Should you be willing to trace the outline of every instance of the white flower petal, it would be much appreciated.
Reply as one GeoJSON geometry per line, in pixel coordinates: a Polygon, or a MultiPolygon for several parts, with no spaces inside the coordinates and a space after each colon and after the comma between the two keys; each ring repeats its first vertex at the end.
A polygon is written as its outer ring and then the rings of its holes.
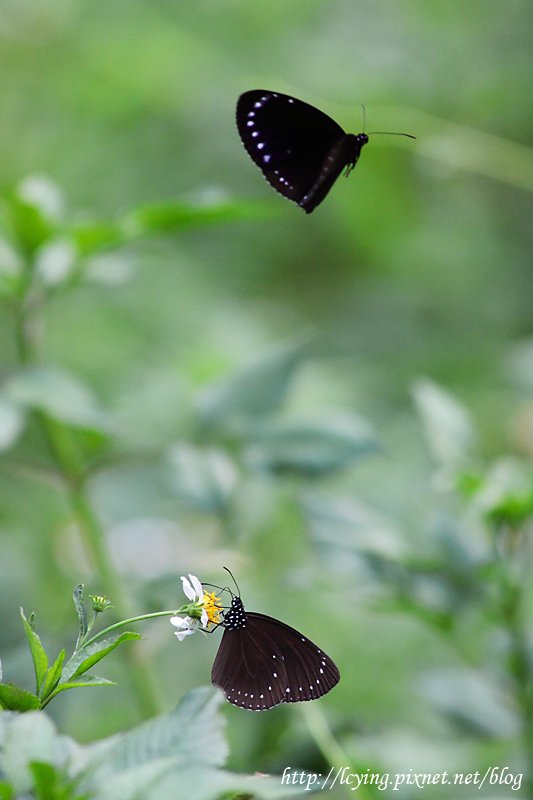
{"type": "Polygon", "coordinates": [[[185,624],[186,626],[188,618],[186,617],[174,616],[169,619],[171,624],[177,627],[181,627],[185,624]]]}
{"type": "Polygon", "coordinates": [[[196,596],[194,590],[189,581],[185,576],[181,576],[182,585],[183,591],[186,596],[189,600],[194,601],[196,596]]]}
{"type": "Polygon", "coordinates": [[[203,602],[204,597],[204,593],[202,585],[200,581],[195,575],[189,574],[189,579],[195,593],[195,596],[199,602],[203,602]]]}
{"type": "Polygon", "coordinates": [[[193,634],[195,632],[194,629],[188,628],[183,630],[178,630],[174,632],[179,641],[181,641],[188,636],[193,634]]]}
{"type": "Polygon", "coordinates": [[[204,628],[206,628],[208,624],[208,616],[207,612],[204,608],[201,615],[201,623],[204,628]]]}

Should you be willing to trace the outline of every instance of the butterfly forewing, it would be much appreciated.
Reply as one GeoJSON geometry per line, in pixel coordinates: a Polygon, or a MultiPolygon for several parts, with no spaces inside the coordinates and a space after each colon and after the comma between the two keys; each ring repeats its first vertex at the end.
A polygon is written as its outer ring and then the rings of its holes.
{"type": "Polygon", "coordinates": [[[271,617],[251,612],[245,613],[240,598],[234,598],[231,609],[226,615],[224,623],[226,627],[212,670],[212,682],[223,690],[229,702],[247,709],[256,710],[265,710],[284,702],[296,702],[316,699],[329,691],[339,681],[339,672],[332,660],[312,642],[291,627],[271,617]]]}
{"type": "Polygon", "coordinates": [[[245,148],[271,185],[281,194],[297,203],[308,212],[312,211],[325,196],[344,167],[349,163],[355,163],[362,145],[353,134],[348,134],[330,117],[307,103],[286,95],[266,90],[252,90],[240,96],[237,106],[237,126],[245,148]]]}

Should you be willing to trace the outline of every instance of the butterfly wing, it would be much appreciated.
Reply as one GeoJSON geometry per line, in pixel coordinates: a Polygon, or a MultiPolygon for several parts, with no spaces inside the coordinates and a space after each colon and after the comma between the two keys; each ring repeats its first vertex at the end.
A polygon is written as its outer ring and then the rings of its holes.
{"type": "Polygon", "coordinates": [[[293,628],[271,617],[251,612],[246,612],[246,627],[235,630],[225,630],[212,670],[212,682],[223,690],[229,703],[252,710],[265,710],[284,702],[297,702],[315,699],[325,694],[336,685],[340,677],[338,669],[332,660],[312,642],[293,628]]]}
{"type": "Polygon", "coordinates": [[[243,145],[252,159],[262,171],[266,179],[280,194],[297,203],[308,213],[323,199],[342,170],[351,159],[354,135],[347,135],[335,121],[318,109],[293,97],[266,90],[252,90],[241,95],[237,104],[237,125],[243,145]]]}

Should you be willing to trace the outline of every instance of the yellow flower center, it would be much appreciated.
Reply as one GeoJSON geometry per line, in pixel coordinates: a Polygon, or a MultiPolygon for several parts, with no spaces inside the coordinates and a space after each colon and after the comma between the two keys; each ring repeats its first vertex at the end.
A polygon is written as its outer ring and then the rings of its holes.
{"type": "Polygon", "coordinates": [[[208,616],[208,623],[219,624],[222,607],[220,603],[221,598],[216,596],[214,592],[204,592],[203,606],[208,616]]]}

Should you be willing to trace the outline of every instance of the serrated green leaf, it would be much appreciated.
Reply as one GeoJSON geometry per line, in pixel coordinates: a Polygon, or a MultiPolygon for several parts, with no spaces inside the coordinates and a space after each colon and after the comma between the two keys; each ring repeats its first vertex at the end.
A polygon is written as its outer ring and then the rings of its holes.
{"type": "Polygon", "coordinates": [[[309,353],[309,342],[290,345],[269,354],[238,372],[232,377],[209,388],[202,393],[199,399],[199,411],[206,425],[224,425],[228,427],[239,427],[239,421],[248,423],[250,419],[265,417],[279,410],[286,396],[295,371],[309,353]]]}
{"type": "Polygon", "coordinates": [[[90,786],[94,786],[94,781],[99,786],[107,785],[112,775],[117,781],[122,772],[125,780],[138,769],[144,767],[148,770],[150,781],[175,767],[206,769],[221,766],[229,752],[223,733],[223,720],[218,710],[223,701],[222,694],[211,688],[203,687],[186,695],[175,710],[147,722],[120,737],[113,737],[88,748],[89,762],[93,754],[94,771],[90,786]]]}
{"type": "Polygon", "coordinates": [[[60,679],[63,665],[66,654],[63,648],[58,655],[53,665],[48,670],[40,692],[40,696],[41,700],[45,700],[52,692],[55,688],[60,679]]]}
{"type": "Polygon", "coordinates": [[[38,696],[41,688],[45,679],[48,667],[48,658],[45,650],[37,633],[34,631],[32,626],[25,616],[22,607],[20,612],[23,623],[24,630],[29,644],[34,666],[36,682],[36,692],[38,696]]]}
{"type": "Polygon", "coordinates": [[[313,476],[328,473],[349,466],[364,457],[377,451],[379,447],[375,433],[366,421],[355,415],[333,414],[327,418],[304,421],[275,421],[261,425],[252,430],[248,438],[247,459],[253,466],[276,472],[290,472],[306,476],[313,476]]]}
{"type": "Polygon", "coordinates": [[[13,684],[2,684],[0,686],[0,708],[8,710],[23,712],[38,709],[40,705],[39,699],[36,695],[26,691],[13,684]]]}
{"type": "Polygon", "coordinates": [[[86,687],[111,686],[117,685],[115,681],[95,676],[87,676],[77,679],[71,679],[63,683],[58,684],[50,697],[51,698],[56,696],[62,692],[67,690],[86,687]]]}
{"type": "Polygon", "coordinates": [[[4,385],[5,395],[18,405],[47,413],[52,417],[67,424],[87,429],[105,432],[109,427],[109,423],[104,412],[99,406],[90,389],[78,379],[59,369],[50,367],[31,366],[22,369],[8,378],[4,385]]]}
{"type": "Polygon", "coordinates": [[[33,787],[33,778],[30,765],[35,762],[49,763],[61,768],[77,750],[75,743],[63,736],[59,736],[52,721],[41,711],[31,711],[24,714],[5,713],[0,715],[0,774],[14,786],[16,797],[32,797],[30,793],[33,787]]]}
{"type": "Polygon", "coordinates": [[[78,584],[73,591],[73,600],[78,618],[79,622],[79,630],[76,647],[76,650],[78,650],[79,645],[83,640],[87,633],[88,629],[87,609],[84,601],[83,592],[84,588],[82,584],[78,584]]]}
{"type": "Polygon", "coordinates": [[[122,633],[111,636],[103,640],[91,643],[74,654],[64,666],[61,679],[61,684],[83,674],[107,655],[126,641],[141,639],[140,633],[132,632],[122,632],[122,633]]]}

